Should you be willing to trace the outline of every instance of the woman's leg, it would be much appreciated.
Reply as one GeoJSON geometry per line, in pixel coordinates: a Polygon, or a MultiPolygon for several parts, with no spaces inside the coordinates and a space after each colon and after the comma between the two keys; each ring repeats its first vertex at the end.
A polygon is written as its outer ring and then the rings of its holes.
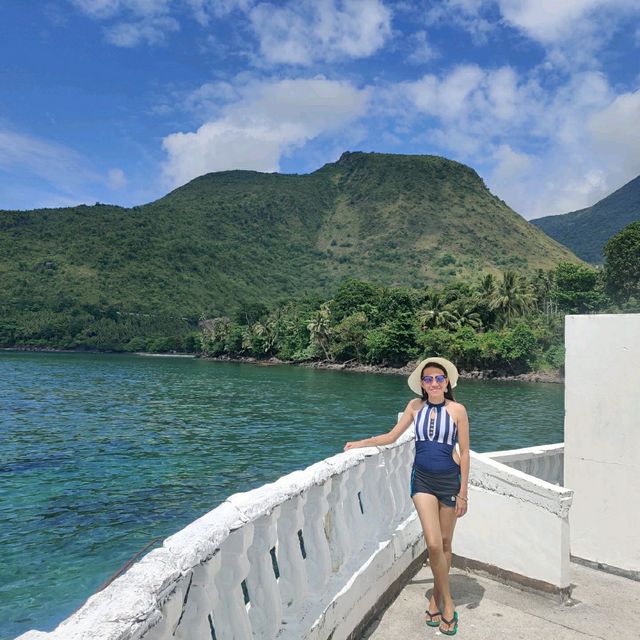
{"type": "MultiPolygon", "coordinates": [[[[439,511],[439,504],[437,498],[431,494],[417,493],[412,498],[421,523],[429,555],[429,561],[434,577],[434,594],[441,596],[445,604],[449,603],[451,609],[452,602],[449,590],[447,559],[444,552],[439,511]]],[[[439,609],[437,600],[432,597],[429,610],[433,612],[439,609]]]]}
{"type": "MultiPolygon", "coordinates": [[[[447,577],[451,567],[452,557],[452,538],[457,518],[455,514],[455,508],[445,506],[441,503],[438,503],[439,511],[439,519],[442,537],[443,547],[443,552],[446,558],[447,564],[447,577]]],[[[443,607],[442,608],[443,617],[449,620],[453,620],[455,608],[453,601],[449,592],[448,597],[444,594],[442,594],[443,607]]],[[[445,622],[441,626],[444,631],[449,631],[453,629],[454,624],[447,625],[445,622]]],[[[447,585],[450,583],[447,579],[447,585]]]]}
{"type": "MultiPolygon", "coordinates": [[[[442,538],[443,549],[447,562],[447,572],[450,572],[452,561],[452,541],[453,533],[457,519],[454,508],[447,507],[438,502],[440,527],[442,538]]],[[[442,597],[435,585],[430,602],[430,612],[440,608],[442,597]]],[[[451,617],[445,616],[449,619],[451,617]]]]}

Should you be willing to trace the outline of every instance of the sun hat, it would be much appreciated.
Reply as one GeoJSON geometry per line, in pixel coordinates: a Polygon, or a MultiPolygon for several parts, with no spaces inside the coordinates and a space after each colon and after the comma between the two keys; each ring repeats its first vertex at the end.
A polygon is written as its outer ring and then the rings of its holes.
{"type": "Polygon", "coordinates": [[[445,369],[448,380],[452,389],[456,386],[458,379],[458,371],[455,365],[447,359],[439,357],[428,357],[420,362],[408,378],[408,385],[415,394],[422,396],[421,376],[422,372],[426,365],[431,363],[439,365],[445,369]]]}

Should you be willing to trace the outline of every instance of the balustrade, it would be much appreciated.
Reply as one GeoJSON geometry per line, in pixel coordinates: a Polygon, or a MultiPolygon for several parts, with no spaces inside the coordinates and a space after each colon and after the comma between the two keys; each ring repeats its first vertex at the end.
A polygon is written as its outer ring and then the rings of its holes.
{"type": "MultiPolygon", "coordinates": [[[[221,505],[165,541],[162,549],[153,551],[109,587],[91,598],[84,607],[51,633],[27,632],[17,640],[201,640],[344,640],[381,596],[424,551],[424,539],[409,496],[410,471],[414,448],[411,429],[392,445],[342,453],[252,491],[233,495],[221,505]]],[[[570,496],[565,492],[540,486],[540,481],[519,475],[515,485],[507,469],[483,461],[474,453],[477,469],[471,478],[472,492],[528,510],[536,517],[540,510],[547,514],[550,543],[561,549],[553,537],[553,522],[565,522],[570,496]]],[[[473,558],[474,544],[491,557],[491,549],[479,535],[479,525],[467,541],[462,524],[458,536],[461,549],[468,547],[473,558]]],[[[502,457],[507,464],[526,464],[517,451],[502,457]]],[[[555,473],[551,462],[538,465],[547,474],[555,473]]]]}

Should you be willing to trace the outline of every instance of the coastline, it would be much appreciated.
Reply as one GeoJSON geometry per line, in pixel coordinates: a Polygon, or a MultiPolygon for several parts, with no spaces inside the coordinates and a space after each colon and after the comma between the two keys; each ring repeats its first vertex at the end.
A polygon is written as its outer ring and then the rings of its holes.
{"type": "MultiPolygon", "coordinates": [[[[265,366],[291,365],[309,368],[342,371],[350,371],[360,373],[369,373],[408,376],[413,370],[415,363],[409,363],[401,367],[387,367],[379,365],[367,365],[353,362],[337,363],[326,361],[286,361],[273,357],[264,360],[252,357],[206,356],[198,356],[203,360],[244,363],[265,366]]],[[[535,371],[514,375],[492,370],[460,370],[460,378],[465,379],[506,381],[537,382],[564,384],[564,378],[559,372],[535,371]]]]}
{"type": "Polygon", "coordinates": [[[141,356],[148,357],[169,357],[192,358],[198,357],[198,355],[191,353],[174,352],[161,353],[143,352],[113,351],[93,349],[62,349],[46,347],[33,347],[17,346],[15,347],[0,347],[0,352],[40,353],[82,354],[120,354],[141,356]]]}
{"type": "MultiPolygon", "coordinates": [[[[79,353],[99,354],[104,353],[118,354],[123,353],[144,357],[166,357],[195,358],[212,361],[244,363],[265,366],[291,365],[309,368],[342,371],[350,371],[358,373],[367,373],[408,376],[413,371],[414,363],[409,363],[401,367],[389,367],[378,365],[369,365],[348,361],[344,363],[338,363],[327,361],[286,361],[273,357],[266,359],[251,357],[207,356],[185,353],[165,353],[131,352],[89,350],[58,349],[46,347],[1,347],[0,352],[79,353]]],[[[504,381],[537,382],[564,384],[564,378],[559,372],[541,371],[533,371],[516,375],[494,370],[460,370],[460,379],[467,379],[504,381]]]]}

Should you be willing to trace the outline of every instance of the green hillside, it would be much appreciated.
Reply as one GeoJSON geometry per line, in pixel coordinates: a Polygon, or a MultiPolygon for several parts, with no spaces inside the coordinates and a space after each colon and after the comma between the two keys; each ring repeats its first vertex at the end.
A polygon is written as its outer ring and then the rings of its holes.
{"type": "Polygon", "coordinates": [[[530,221],[548,235],[571,250],[582,259],[593,264],[601,264],[603,260],[602,250],[607,241],[627,225],[640,219],[640,175],[615,192],[590,207],[561,215],[548,216],[530,221]]]}
{"type": "Polygon", "coordinates": [[[467,166],[438,157],[345,153],[339,160],[309,175],[264,174],[246,171],[230,171],[203,175],[155,202],[129,209],[105,205],[0,213],[0,343],[78,345],[108,348],[123,344],[131,336],[165,336],[185,333],[200,317],[234,313],[244,305],[259,302],[271,306],[279,299],[306,294],[330,295],[347,276],[381,284],[419,287],[511,268],[522,271],[553,268],[560,260],[577,261],[576,257],[526,221],[491,194],[477,174],[467,166]]]}

